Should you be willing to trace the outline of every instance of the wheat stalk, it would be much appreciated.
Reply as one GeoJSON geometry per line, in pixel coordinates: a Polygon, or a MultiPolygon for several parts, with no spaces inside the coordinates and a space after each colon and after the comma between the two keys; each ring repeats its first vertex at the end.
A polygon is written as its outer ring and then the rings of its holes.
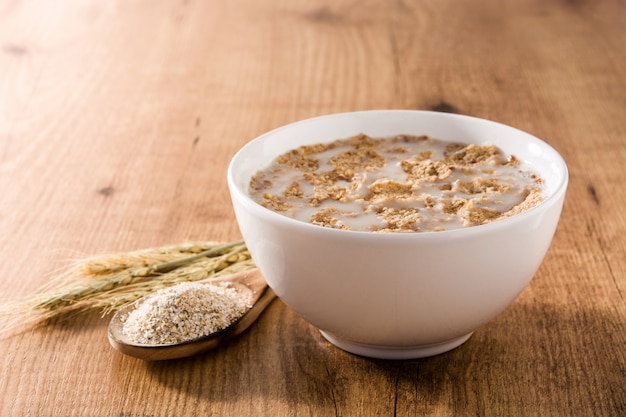
{"type": "Polygon", "coordinates": [[[21,323],[48,321],[54,317],[69,316],[74,317],[88,312],[99,311],[104,316],[141,297],[160,289],[182,282],[205,280],[219,277],[227,274],[255,268],[244,241],[228,243],[208,242],[167,246],[131,252],[94,256],[75,263],[70,269],[56,280],[57,287],[33,296],[25,300],[5,304],[0,310],[0,316],[12,318],[3,328],[11,328],[21,323]]]}
{"type": "MultiPolygon", "coordinates": [[[[203,253],[224,247],[226,245],[216,242],[196,242],[177,245],[172,245],[123,253],[105,254],[86,258],[79,261],[75,266],[75,271],[82,275],[107,275],[127,269],[138,267],[147,267],[158,264],[170,262],[177,259],[184,259],[197,254],[203,253]]],[[[236,245],[242,242],[235,242],[230,245],[236,245]]]]}

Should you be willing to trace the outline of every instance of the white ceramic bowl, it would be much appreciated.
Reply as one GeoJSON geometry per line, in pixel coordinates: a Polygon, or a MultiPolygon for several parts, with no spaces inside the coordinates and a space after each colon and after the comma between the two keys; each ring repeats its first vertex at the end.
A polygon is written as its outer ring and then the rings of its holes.
{"type": "Polygon", "coordinates": [[[532,135],[499,123],[465,116],[425,111],[379,110],[328,115],[293,123],[262,135],[244,146],[233,158],[228,169],[228,183],[240,230],[254,260],[270,286],[287,305],[320,330],[325,338],[342,349],[363,356],[387,359],[408,359],[434,355],[453,349],[467,340],[475,329],[490,320],[512,303],[535,274],[550,244],[559,219],[568,181],[567,167],[561,156],[551,147],[532,135]],[[443,140],[481,144],[493,144],[530,165],[545,181],[545,200],[537,206],[518,215],[489,224],[440,232],[387,234],[330,229],[295,220],[262,207],[249,197],[248,186],[251,177],[281,154],[296,147],[350,137],[360,133],[380,137],[402,134],[426,135],[443,140]]]}

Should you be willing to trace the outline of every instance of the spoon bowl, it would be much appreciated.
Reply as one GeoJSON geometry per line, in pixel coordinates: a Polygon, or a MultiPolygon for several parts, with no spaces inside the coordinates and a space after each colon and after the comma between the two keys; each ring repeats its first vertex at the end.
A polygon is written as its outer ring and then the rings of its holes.
{"type": "Polygon", "coordinates": [[[252,291],[251,308],[237,320],[224,329],[212,334],[197,339],[175,344],[156,345],[137,343],[128,338],[123,332],[123,318],[140,305],[149,296],[143,297],[117,311],[111,319],[108,329],[108,338],[112,347],[124,354],[144,360],[164,360],[182,358],[198,354],[214,348],[239,335],[252,325],[264,310],[274,299],[276,295],[268,286],[258,269],[253,269],[218,278],[204,283],[209,284],[227,282],[234,288],[248,289],[252,291]]]}

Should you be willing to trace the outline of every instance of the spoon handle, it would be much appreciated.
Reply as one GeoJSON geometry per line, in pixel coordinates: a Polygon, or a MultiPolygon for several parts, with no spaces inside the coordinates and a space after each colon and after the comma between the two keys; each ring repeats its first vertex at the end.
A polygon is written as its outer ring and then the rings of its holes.
{"type": "Polygon", "coordinates": [[[251,303],[254,304],[258,298],[260,298],[263,292],[268,287],[265,280],[258,269],[254,268],[249,270],[239,272],[225,276],[205,280],[201,282],[226,282],[243,284],[252,290],[254,294],[251,303]]]}

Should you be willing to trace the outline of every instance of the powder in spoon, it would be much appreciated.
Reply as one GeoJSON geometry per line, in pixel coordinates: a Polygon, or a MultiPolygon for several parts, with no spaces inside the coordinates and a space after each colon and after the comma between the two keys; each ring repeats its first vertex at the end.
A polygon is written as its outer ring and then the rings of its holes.
{"type": "Polygon", "coordinates": [[[134,342],[152,345],[163,345],[180,343],[190,341],[214,333],[227,327],[239,318],[251,308],[252,291],[244,289],[239,290],[229,286],[225,283],[219,284],[203,284],[195,282],[185,282],[155,292],[124,318],[122,329],[123,334],[134,342]]]}

